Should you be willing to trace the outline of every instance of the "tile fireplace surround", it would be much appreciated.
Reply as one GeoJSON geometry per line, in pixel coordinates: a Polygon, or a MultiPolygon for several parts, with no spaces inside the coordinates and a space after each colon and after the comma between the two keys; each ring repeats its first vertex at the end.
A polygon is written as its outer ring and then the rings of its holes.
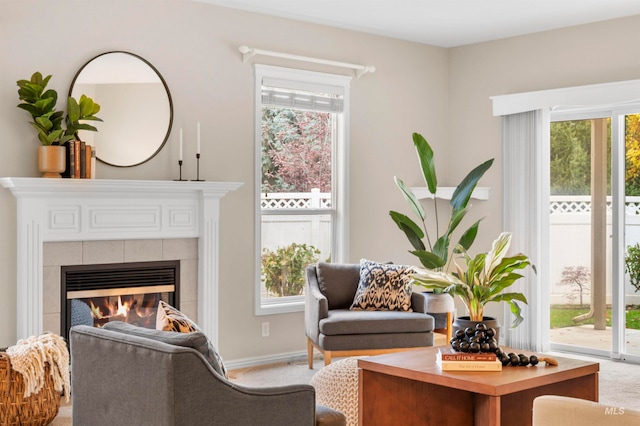
{"type": "MultiPolygon", "coordinates": [[[[17,200],[17,290],[16,322],[18,339],[43,333],[45,318],[44,302],[45,294],[44,282],[45,258],[50,265],[51,249],[64,242],[81,242],[68,247],[84,247],[82,257],[86,247],[99,246],[117,256],[119,251],[112,252],[108,247],[113,244],[122,247],[123,261],[134,261],[127,257],[127,247],[159,247],[159,257],[166,256],[161,250],[171,251],[171,247],[186,246],[186,254],[171,255],[171,257],[189,259],[189,245],[197,245],[197,305],[198,323],[213,342],[218,344],[218,252],[219,202],[224,195],[239,188],[243,183],[229,182],[187,182],[165,181],[17,178],[0,178],[0,185],[10,190],[17,200]],[[189,239],[197,239],[197,243],[189,243],[189,239]]],[[[111,262],[108,256],[94,263],[111,262]]],[[[47,325],[53,319],[47,318],[47,325]]]]}

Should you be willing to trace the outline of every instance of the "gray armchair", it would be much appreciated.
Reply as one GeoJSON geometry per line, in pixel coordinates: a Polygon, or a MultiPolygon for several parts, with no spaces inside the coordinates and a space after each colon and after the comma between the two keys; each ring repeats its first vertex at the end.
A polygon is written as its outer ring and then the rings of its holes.
{"type": "Polygon", "coordinates": [[[415,292],[411,296],[411,307],[413,312],[391,311],[371,311],[367,310],[355,311],[349,309],[354,299],[360,279],[360,264],[332,264],[323,262],[306,267],[305,305],[305,329],[307,338],[308,358],[309,368],[313,368],[313,352],[314,348],[323,353],[325,366],[330,364],[332,356],[348,356],[371,355],[392,352],[433,345],[434,318],[426,313],[426,305],[424,295],[415,292]]]}
{"type": "Polygon", "coordinates": [[[232,383],[216,371],[202,351],[202,333],[176,333],[139,328],[134,334],[80,325],[71,328],[70,337],[72,381],[72,407],[74,424],[97,426],[119,424],[188,425],[345,425],[347,419],[340,413],[315,404],[315,391],[311,385],[297,385],[261,388],[249,388],[232,383]]]}

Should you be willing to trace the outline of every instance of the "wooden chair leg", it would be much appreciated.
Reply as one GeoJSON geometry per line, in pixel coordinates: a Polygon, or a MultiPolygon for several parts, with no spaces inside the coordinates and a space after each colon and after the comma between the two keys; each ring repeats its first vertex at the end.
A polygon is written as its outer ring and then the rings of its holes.
{"type": "Polygon", "coordinates": [[[307,341],[308,361],[308,367],[309,369],[313,369],[313,345],[312,341],[308,338],[307,341]]]}
{"type": "Polygon", "coordinates": [[[325,350],[323,354],[324,356],[324,364],[325,366],[330,364],[331,362],[332,355],[331,351],[327,351],[325,350]]]}

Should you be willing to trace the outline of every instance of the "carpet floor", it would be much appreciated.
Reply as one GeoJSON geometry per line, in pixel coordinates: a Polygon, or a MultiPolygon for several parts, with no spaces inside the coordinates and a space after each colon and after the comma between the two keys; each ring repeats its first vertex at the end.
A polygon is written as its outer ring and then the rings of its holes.
{"type": "MultiPolygon", "coordinates": [[[[640,365],[595,358],[562,354],[556,354],[562,357],[574,357],[600,363],[599,386],[599,399],[602,404],[621,407],[628,409],[640,410],[640,388],[637,383],[640,372],[640,365]]],[[[308,368],[306,359],[302,360],[233,370],[229,372],[229,379],[239,384],[252,387],[269,386],[276,386],[292,384],[308,384],[315,373],[317,373],[323,365],[322,360],[318,358],[314,362],[314,369],[308,368]]],[[[52,426],[67,426],[72,424],[71,417],[71,404],[66,404],[62,402],[58,416],[53,421],[52,426]]]]}

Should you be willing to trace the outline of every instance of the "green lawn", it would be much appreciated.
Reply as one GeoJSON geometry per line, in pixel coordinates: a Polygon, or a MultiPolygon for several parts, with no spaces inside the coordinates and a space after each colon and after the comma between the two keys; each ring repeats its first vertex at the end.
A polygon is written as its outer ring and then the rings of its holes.
{"type": "MultiPolygon", "coordinates": [[[[574,323],[573,318],[589,311],[589,307],[587,306],[576,307],[576,305],[552,305],[550,311],[550,324],[552,329],[585,324],[593,324],[593,319],[589,319],[579,323],[579,324],[574,323]]],[[[626,315],[626,328],[633,329],[640,329],[640,306],[632,305],[627,306],[626,315]]],[[[611,327],[611,309],[607,307],[606,314],[606,325],[611,327]]]]}

